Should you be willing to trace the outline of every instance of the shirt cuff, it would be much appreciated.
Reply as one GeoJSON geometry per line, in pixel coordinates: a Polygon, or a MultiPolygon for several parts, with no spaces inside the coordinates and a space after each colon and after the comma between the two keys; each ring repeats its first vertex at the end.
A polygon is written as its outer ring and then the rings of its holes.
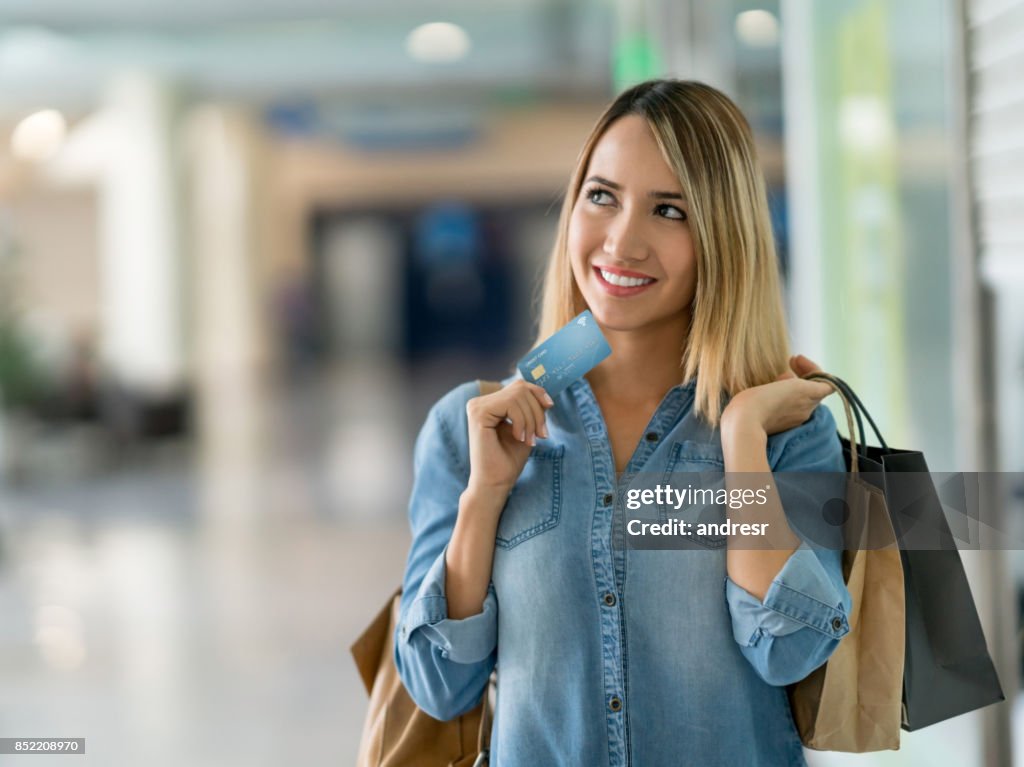
{"type": "Polygon", "coordinates": [[[734,636],[737,642],[744,646],[755,646],[762,635],[785,636],[808,626],[832,638],[840,638],[849,632],[848,614],[850,602],[848,591],[833,580],[819,556],[835,560],[834,564],[836,572],[841,572],[841,551],[825,550],[816,553],[804,542],[789,558],[771,584],[762,602],[726,577],[726,597],[730,607],[734,636]]]}
{"type": "Polygon", "coordinates": [[[457,663],[468,664],[481,662],[490,655],[496,645],[497,627],[497,602],[493,585],[489,585],[481,613],[462,619],[449,619],[445,592],[446,566],[445,562],[446,546],[427,572],[415,599],[411,604],[399,630],[402,642],[409,642],[417,631],[440,649],[442,657],[457,663]]]}

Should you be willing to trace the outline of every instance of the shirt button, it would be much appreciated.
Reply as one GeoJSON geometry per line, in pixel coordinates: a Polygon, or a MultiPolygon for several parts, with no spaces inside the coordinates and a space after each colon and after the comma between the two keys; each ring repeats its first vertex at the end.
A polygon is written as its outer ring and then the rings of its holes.
{"type": "Polygon", "coordinates": [[[617,696],[613,696],[610,700],[608,705],[611,711],[616,712],[620,711],[622,708],[622,703],[621,699],[617,696]]]}
{"type": "Polygon", "coordinates": [[[659,437],[657,433],[652,431],[653,432],[649,432],[645,435],[645,439],[649,442],[654,442],[658,441],[659,437]]]}
{"type": "Polygon", "coordinates": [[[841,618],[837,617],[832,619],[831,625],[834,630],[837,631],[841,630],[843,627],[843,622],[841,618]]]}
{"type": "Polygon", "coordinates": [[[609,592],[604,595],[603,599],[604,603],[608,606],[614,606],[617,600],[614,594],[609,592]]]}
{"type": "Polygon", "coordinates": [[[603,504],[606,506],[611,505],[614,499],[614,495],[612,493],[608,493],[603,496],[603,504]]]}

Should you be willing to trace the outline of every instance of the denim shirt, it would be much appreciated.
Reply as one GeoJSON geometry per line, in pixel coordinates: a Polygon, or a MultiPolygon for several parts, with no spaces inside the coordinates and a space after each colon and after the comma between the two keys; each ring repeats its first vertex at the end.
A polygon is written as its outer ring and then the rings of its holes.
{"type": "MultiPolygon", "coordinates": [[[[476,706],[496,665],[497,690],[490,763],[496,767],[681,767],[806,765],[784,686],[801,679],[825,662],[847,630],[850,598],[843,581],[839,551],[799,546],[776,575],[762,602],[726,577],[726,540],[707,539],[701,548],[688,550],[631,550],[611,545],[618,478],[602,413],[587,380],[582,378],[557,397],[545,416],[550,438],[539,440],[506,504],[498,525],[491,582],[480,614],[457,620],[448,617],[445,593],[445,556],[469,473],[466,402],[479,393],[475,382],[464,383],[443,397],[430,412],[416,443],[414,483],[409,510],[413,539],[408,559],[395,642],[395,661],[410,696],[431,716],[447,720],[476,706]]],[[[695,381],[671,388],[655,412],[625,472],[723,471],[721,437],[693,412],[695,381]]],[[[807,423],[768,438],[767,457],[772,471],[844,471],[841,449],[831,412],[819,405],[807,423]]]]}

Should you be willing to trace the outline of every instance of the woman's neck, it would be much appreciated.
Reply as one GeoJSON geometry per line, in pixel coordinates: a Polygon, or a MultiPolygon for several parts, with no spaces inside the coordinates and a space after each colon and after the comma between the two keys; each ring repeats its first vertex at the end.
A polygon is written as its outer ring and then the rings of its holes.
{"type": "Polygon", "coordinates": [[[612,350],[611,354],[586,376],[598,401],[609,401],[628,407],[638,407],[660,402],[668,390],[682,381],[682,340],[686,335],[689,325],[676,322],[656,330],[647,329],[642,332],[603,330],[612,350]]]}

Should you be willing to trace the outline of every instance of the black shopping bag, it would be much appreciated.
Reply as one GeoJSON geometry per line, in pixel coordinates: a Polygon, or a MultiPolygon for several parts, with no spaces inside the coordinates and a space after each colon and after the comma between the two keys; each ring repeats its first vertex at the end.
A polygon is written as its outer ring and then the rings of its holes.
{"type": "MultiPolygon", "coordinates": [[[[889,448],[862,402],[844,381],[828,374],[810,374],[807,378],[823,377],[835,384],[853,405],[861,441],[858,456],[861,476],[884,490],[895,534],[900,543],[906,601],[906,648],[904,670],[902,728],[913,731],[1005,699],[986,642],[959,553],[922,452],[889,448]],[[876,446],[866,446],[863,419],[867,419],[880,444],[876,446]]],[[[840,436],[848,465],[850,461],[850,442],[840,436]]]]}

